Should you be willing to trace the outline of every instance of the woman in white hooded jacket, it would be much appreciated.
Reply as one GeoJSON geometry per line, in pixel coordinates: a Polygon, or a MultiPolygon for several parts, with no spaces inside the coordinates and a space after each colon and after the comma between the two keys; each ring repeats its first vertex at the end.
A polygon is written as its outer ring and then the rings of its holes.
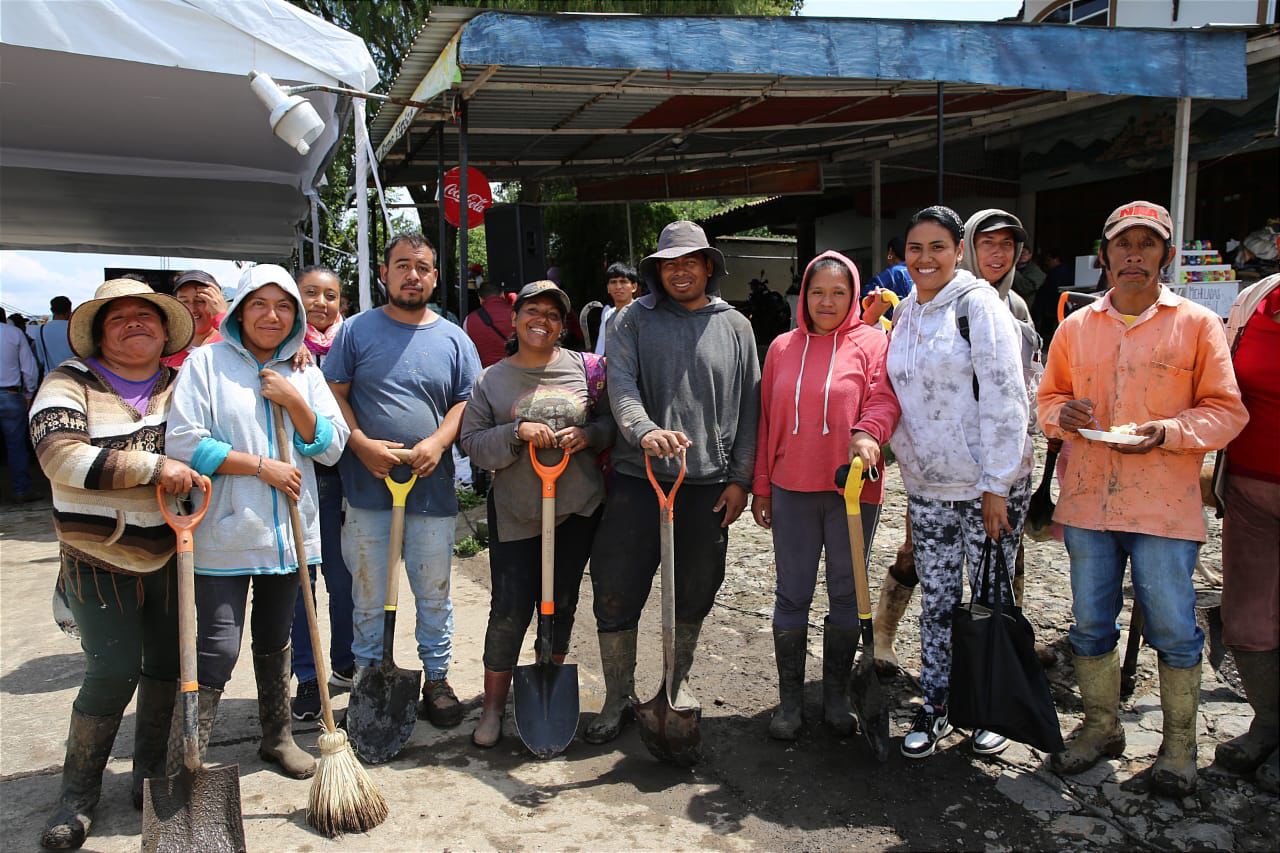
{"type": "MultiPolygon", "coordinates": [[[[198,633],[199,726],[201,751],[207,743],[221,693],[234,668],[241,644],[250,584],[253,588],[252,647],[262,733],[259,755],[295,779],[312,776],[316,762],[292,740],[290,710],[290,632],[298,586],[297,563],[286,495],[299,502],[308,565],[321,562],[317,485],[312,463],[336,464],[350,432],[318,367],[294,368],[292,362],[306,335],[305,311],[294,280],[282,267],[268,264],[249,268],[242,276],[235,299],[221,324],[222,341],[193,351],[179,374],[166,434],[167,452],[213,479],[210,508],[194,539],[198,633]],[[285,427],[290,443],[290,462],[280,461],[273,402],[287,413],[285,427]]],[[[176,717],[169,747],[169,773],[177,772],[182,760],[180,720],[176,717]]]]}
{"type": "MultiPolygon", "coordinates": [[[[965,249],[963,221],[949,208],[934,205],[917,213],[910,220],[906,237],[906,263],[916,289],[896,308],[886,367],[903,413],[891,441],[908,495],[916,564],[922,592],[921,639],[921,683],[925,699],[901,748],[906,757],[922,758],[932,754],[938,741],[952,731],[946,711],[951,663],[951,614],[962,595],[964,565],[968,562],[971,586],[975,585],[982,545],[987,537],[998,540],[1011,567],[1015,558],[1029,483],[1029,406],[1022,370],[1019,335],[1012,316],[993,287],[959,267],[965,249]]],[[[975,730],[972,747],[983,755],[998,752],[1007,745],[1002,735],[975,730]]]]}

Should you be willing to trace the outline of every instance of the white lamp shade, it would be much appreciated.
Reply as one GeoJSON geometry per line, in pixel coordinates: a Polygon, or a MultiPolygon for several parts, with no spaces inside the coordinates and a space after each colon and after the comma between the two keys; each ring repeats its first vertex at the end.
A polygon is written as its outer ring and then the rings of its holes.
{"type": "Polygon", "coordinates": [[[269,75],[253,72],[250,76],[252,90],[270,111],[269,121],[275,135],[303,156],[310,151],[310,145],[323,131],[324,123],[311,103],[301,96],[287,94],[269,75]]]}

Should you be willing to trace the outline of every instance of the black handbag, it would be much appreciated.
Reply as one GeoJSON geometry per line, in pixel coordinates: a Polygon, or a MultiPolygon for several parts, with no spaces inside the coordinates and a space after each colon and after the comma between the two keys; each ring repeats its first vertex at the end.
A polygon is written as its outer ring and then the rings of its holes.
{"type": "Polygon", "coordinates": [[[1034,629],[1014,602],[1007,563],[1002,549],[988,537],[983,546],[978,588],[968,604],[958,604],[953,611],[953,654],[948,711],[950,723],[963,728],[989,730],[1048,753],[1065,749],[1049,684],[1034,649],[1034,629]]]}

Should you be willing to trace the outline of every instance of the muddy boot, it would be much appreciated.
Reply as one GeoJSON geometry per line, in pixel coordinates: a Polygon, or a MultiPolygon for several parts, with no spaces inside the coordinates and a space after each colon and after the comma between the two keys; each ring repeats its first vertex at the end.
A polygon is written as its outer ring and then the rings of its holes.
{"type": "MultiPolygon", "coordinates": [[[[223,691],[200,686],[198,694],[198,719],[197,740],[200,762],[204,763],[206,752],[221,696],[223,691]]],[[[165,776],[174,776],[183,768],[185,753],[183,735],[183,722],[181,698],[177,696],[170,725],[164,772],[165,776]]]]}
{"type": "Polygon", "coordinates": [[[598,633],[602,666],[607,693],[605,702],[601,710],[583,732],[583,739],[589,743],[600,744],[608,742],[616,738],[625,724],[634,718],[632,706],[636,699],[634,693],[634,673],[636,658],[637,630],[633,629],[626,631],[598,633]]]}
{"type": "Polygon", "coordinates": [[[1163,740],[1157,757],[1151,771],[1150,782],[1153,792],[1177,799],[1195,793],[1197,781],[1197,755],[1196,734],[1201,677],[1201,662],[1189,668],[1176,668],[1159,661],[1160,696],[1163,716],[1163,740]]]}
{"type": "Polygon", "coordinates": [[[807,627],[792,629],[781,629],[774,627],[773,634],[776,660],[778,672],[780,702],[769,723],[769,735],[775,739],[791,741],[795,740],[802,725],[803,717],[803,697],[807,648],[807,627]]]}
{"type": "Polygon", "coordinates": [[[874,637],[874,665],[877,672],[883,675],[893,675],[901,668],[894,649],[894,644],[899,623],[902,618],[911,599],[914,589],[900,584],[891,572],[886,572],[879,594],[873,623],[874,637]]]}
{"type": "Polygon", "coordinates": [[[56,810],[47,822],[41,837],[41,847],[51,850],[79,849],[89,833],[101,792],[102,776],[124,712],[98,717],[83,714],[73,708],[67,741],[61,791],[56,810]]]}
{"type": "MultiPolygon", "coordinates": [[[[1024,597],[1025,571],[1025,549],[1020,543],[1015,565],[1015,572],[1012,582],[1015,605],[1025,610],[1024,597]]],[[[1052,647],[1036,640],[1034,647],[1036,655],[1042,667],[1047,669],[1056,665],[1058,661],[1058,654],[1052,647]]]]}
{"type": "Polygon", "coordinates": [[[265,762],[279,764],[285,775],[297,779],[310,778],[315,772],[317,762],[294,742],[291,728],[290,699],[290,647],[286,646],[277,652],[253,656],[258,695],[259,716],[262,733],[258,754],[265,762]]]}
{"type": "Polygon", "coordinates": [[[673,700],[678,708],[700,708],[700,703],[688,683],[688,677],[693,661],[702,624],[700,620],[699,622],[677,623],[675,627],[675,658],[672,681],[673,700]]]}
{"type": "Polygon", "coordinates": [[[1074,657],[1075,670],[1085,714],[1084,721],[1070,737],[1065,750],[1051,756],[1051,766],[1055,772],[1066,775],[1081,773],[1093,766],[1104,757],[1116,758],[1122,756],[1125,746],[1125,735],[1118,718],[1120,683],[1120,661],[1117,649],[1101,655],[1090,657],[1078,655],[1074,657]]]}
{"type": "Polygon", "coordinates": [[[1255,773],[1255,782],[1260,789],[1271,794],[1280,793],[1280,751],[1273,750],[1270,754],[1257,769],[1255,773]]]}
{"type": "Polygon", "coordinates": [[[513,675],[513,671],[497,672],[484,669],[484,693],[481,717],[471,737],[474,746],[485,749],[495,746],[502,739],[502,725],[513,675]]]}
{"type": "Polygon", "coordinates": [[[1247,775],[1258,769],[1269,756],[1273,757],[1280,742],[1280,649],[1266,652],[1235,651],[1234,656],[1248,700],[1254,711],[1254,718],[1247,733],[1218,745],[1215,754],[1215,764],[1236,773],[1247,775]]]}
{"type": "Polygon", "coordinates": [[[859,630],[838,627],[827,618],[824,622],[823,651],[823,696],[824,722],[833,733],[842,737],[852,734],[854,729],[854,718],[849,698],[849,689],[853,664],[859,637],[859,630]]]}
{"type": "Polygon", "coordinates": [[[175,681],[160,681],[144,676],[140,677],[137,691],[135,741],[133,761],[131,796],[134,808],[141,811],[143,803],[143,784],[145,779],[158,777],[163,773],[177,686],[175,681]]]}

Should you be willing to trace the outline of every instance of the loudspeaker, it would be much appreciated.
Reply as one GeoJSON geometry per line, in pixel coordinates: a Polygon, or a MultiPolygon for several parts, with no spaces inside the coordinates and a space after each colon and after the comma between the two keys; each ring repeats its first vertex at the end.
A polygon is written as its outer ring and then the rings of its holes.
{"type": "Polygon", "coordinates": [[[538,206],[519,204],[503,204],[494,206],[485,212],[485,227],[488,262],[487,279],[503,286],[505,291],[514,292],[530,282],[543,279],[546,275],[545,246],[541,210],[538,206]]]}

